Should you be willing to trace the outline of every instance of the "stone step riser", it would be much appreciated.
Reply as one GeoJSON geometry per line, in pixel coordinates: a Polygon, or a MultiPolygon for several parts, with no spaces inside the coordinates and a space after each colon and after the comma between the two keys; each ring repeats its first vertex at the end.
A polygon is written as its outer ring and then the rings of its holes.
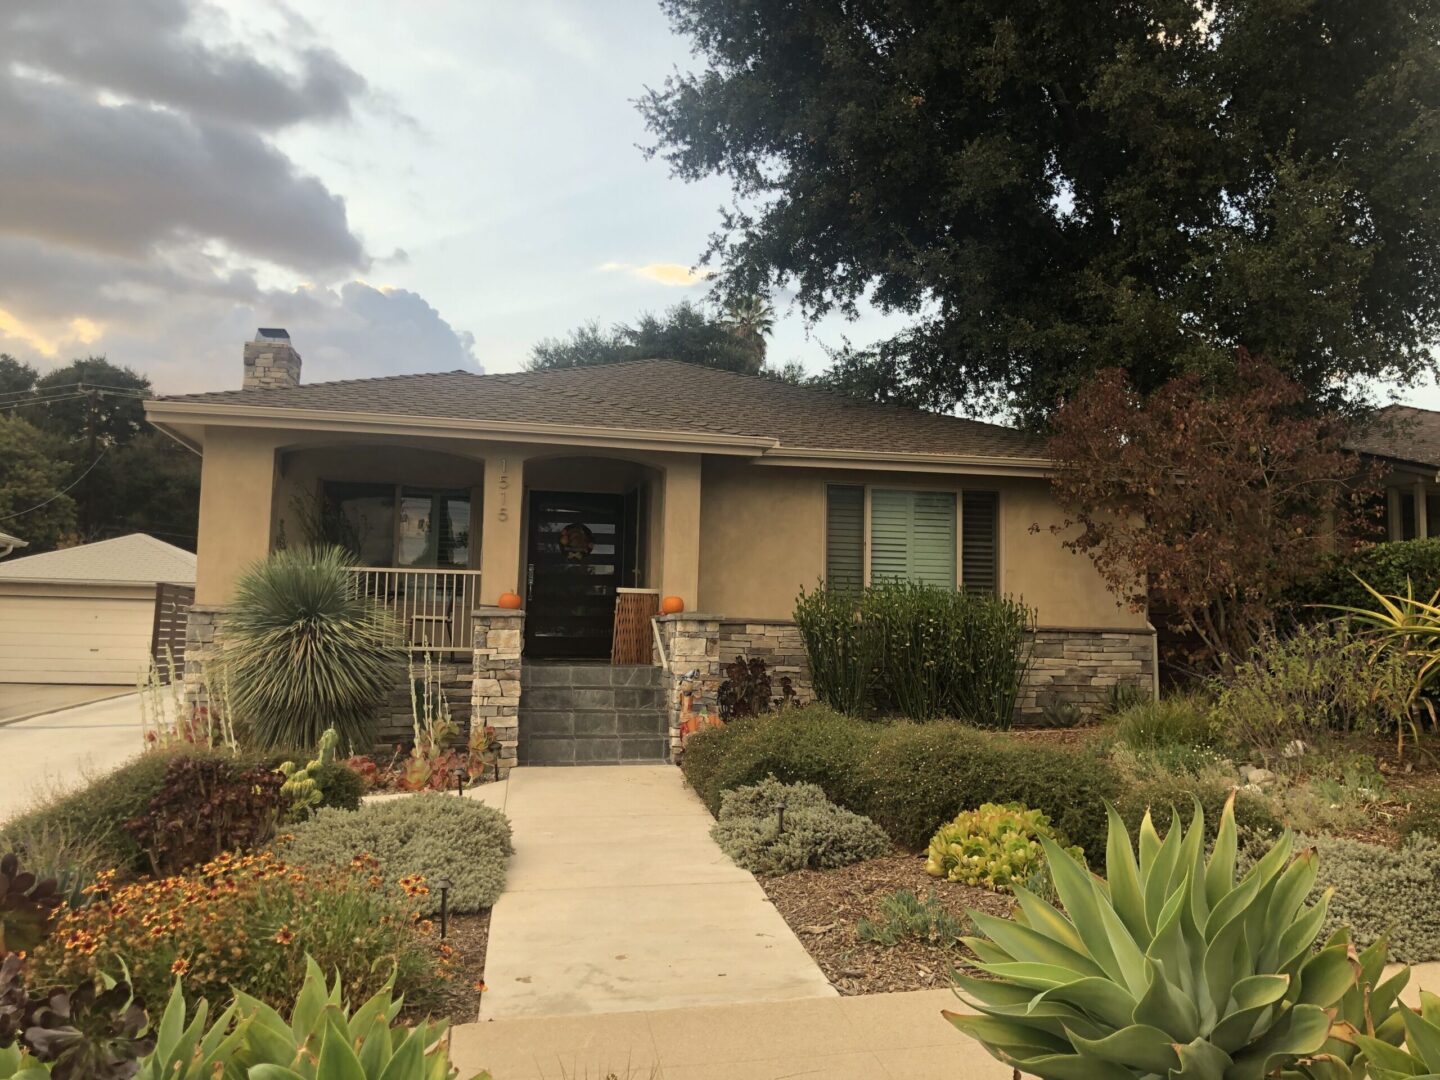
{"type": "Polygon", "coordinates": [[[532,710],[563,710],[570,711],[601,710],[608,711],[665,710],[664,691],[652,688],[570,687],[538,686],[534,687],[522,687],[520,703],[521,716],[532,710]]]}
{"type": "Polygon", "coordinates": [[[647,762],[662,762],[667,760],[668,738],[661,736],[613,738],[526,738],[522,729],[519,754],[520,763],[526,765],[576,765],[627,764],[647,762]]]}
{"type": "Polygon", "coordinates": [[[524,688],[557,687],[588,688],[661,688],[664,684],[664,671],[657,666],[616,666],[600,664],[582,664],[530,663],[522,666],[521,683],[524,688]]]}
{"type": "Polygon", "coordinates": [[[662,711],[591,711],[535,710],[522,712],[520,724],[523,739],[534,737],[592,737],[599,736],[664,735],[668,733],[668,717],[662,711]]]}

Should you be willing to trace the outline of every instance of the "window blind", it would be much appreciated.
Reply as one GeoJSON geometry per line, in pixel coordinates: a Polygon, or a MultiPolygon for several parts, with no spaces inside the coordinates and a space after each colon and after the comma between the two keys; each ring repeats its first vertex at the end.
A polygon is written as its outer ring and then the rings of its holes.
{"type": "Polygon", "coordinates": [[[956,501],[954,493],[876,489],[871,492],[870,568],[872,581],[897,578],[952,588],[956,586],[956,501]]]}
{"type": "Polygon", "coordinates": [[[993,492],[965,492],[962,499],[962,537],[961,568],[963,588],[968,592],[995,595],[998,591],[998,494],[993,492]]]}
{"type": "Polygon", "coordinates": [[[858,590],[864,585],[864,488],[859,486],[828,485],[827,490],[826,556],[825,574],[827,584],[832,587],[858,590]]]}

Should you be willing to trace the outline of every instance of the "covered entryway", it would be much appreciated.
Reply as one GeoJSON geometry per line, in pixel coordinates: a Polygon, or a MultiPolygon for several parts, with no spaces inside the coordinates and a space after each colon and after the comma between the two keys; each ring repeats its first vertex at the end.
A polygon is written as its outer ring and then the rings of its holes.
{"type": "Polygon", "coordinates": [[[527,581],[526,656],[536,659],[603,659],[611,656],[616,588],[629,583],[630,547],[634,543],[633,524],[625,518],[625,496],[601,493],[564,493],[534,490],[530,495],[527,553],[527,581]]]}

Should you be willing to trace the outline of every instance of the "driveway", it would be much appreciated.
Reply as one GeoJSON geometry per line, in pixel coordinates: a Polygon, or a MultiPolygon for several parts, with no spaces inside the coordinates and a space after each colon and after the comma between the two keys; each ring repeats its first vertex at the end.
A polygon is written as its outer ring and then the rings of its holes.
{"type": "Polygon", "coordinates": [[[749,873],[735,866],[708,835],[713,819],[673,765],[517,768],[509,776],[503,809],[512,822],[516,852],[509,866],[506,890],[493,909],[488,942],[481,1019],[600,1013],[836,997],[836,993],[749,873]]]}
{"type": "Polygon", "coordinates": [[[93,685],[0,683],[0,724],[86,703],[133,693],[133,689],[115,685],[93,685]]]}
{"type": "Polygon", "coordinates": [[[57,789],[76,787],[89,776],[108,771],[142,751],[137,694],[131,694],[72,707],[0,726],[0,761],[5,764],[6,783],[0,784],[0,822],[23,811],[41,795],[57,789]]]}

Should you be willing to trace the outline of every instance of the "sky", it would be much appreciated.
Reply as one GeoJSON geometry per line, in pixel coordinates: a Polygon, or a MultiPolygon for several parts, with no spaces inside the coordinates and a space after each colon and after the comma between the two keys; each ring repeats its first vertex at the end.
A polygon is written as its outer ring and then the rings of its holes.
{"type": "MultiPolygon", "coordinates": [[[[651,141],[633,101],[673,71],[698,65],[651,0],[128,0],[3,0],[0,17],[0,349],[46,370],[80,355],[98,354],[146,374],[162,393],[238,387],[242,343],[259,326],[285,326],[304,359],[304,381],[436,370],[517,371],[535,343],[593,320],[608,325],[707,295],[697,263],[730,195],[723,180],[685,184],[640,149],[651,141]]],[[[821,371],[828,346],[871,343],[892,332],[901,322],[869,310],[852,322],[834,315],[810,327],[782,294],[769,359],[821,371]]],[[[1440,408],[1440,391],[1428,386],[1402,395],[1417,404],[1440,408]]]]}

